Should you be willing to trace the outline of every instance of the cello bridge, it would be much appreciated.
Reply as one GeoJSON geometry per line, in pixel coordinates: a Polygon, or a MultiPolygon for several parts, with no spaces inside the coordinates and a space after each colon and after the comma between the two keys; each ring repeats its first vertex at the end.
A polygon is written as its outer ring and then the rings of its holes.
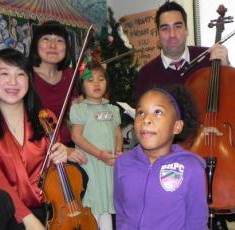
{"type": "Polygon", "coordinates": [[[223,133],[218,130],[218,128],[214,127],[204,127],[203,132],[205,136],[207,136],[211,134],[215,134],[217,136],[223,136],[223,133]]]}

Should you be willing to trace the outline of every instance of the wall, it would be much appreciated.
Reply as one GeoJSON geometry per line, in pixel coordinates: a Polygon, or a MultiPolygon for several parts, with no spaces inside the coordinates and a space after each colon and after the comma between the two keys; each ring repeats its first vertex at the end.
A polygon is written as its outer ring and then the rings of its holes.
{"type": "MultiPolygon", "coordinates": [[[[115,18],[118,19],[123,16],[126,15],[133,14],[141,12],[150,10],[155,9],[160,5],[166,1],[162,0],[157,0],[159,1],[153,0],[149,0],[145,1],[141,0],[119,0],[117,1],[113,0],[113,1],[112,5],[110,5],[112,8],[113,9],[115,18]]],[[[107,2],[111,1],[112,0],[108,0],[107,2]]]]}
{"type": "MultiPolygon", "coordinates": [[[[107,0],[107,5],[113,10],[115,19],[118,20],[123,16],[138,13],[149,10],[156,9],[166,1],[164,0],[149,0],[145,1],[141,0],[107,0]]],[[[189,31],[188,44],[194,44],[194,33],[193,12],[193,0],[179,0],[175,2],[177,2],[182,5],[185,9],[188,15],[188,27],[189,31]]]]}

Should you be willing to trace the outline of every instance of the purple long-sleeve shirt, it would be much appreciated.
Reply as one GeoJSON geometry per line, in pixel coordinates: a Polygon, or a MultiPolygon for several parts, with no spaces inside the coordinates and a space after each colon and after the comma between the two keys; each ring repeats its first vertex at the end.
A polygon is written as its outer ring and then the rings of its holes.
{"type": "Polygon", "coordinates": [[[172,153],[165,156],[156,161],[154,164],[150,164],[146,154],[143,151],[140,144],[132,150],[124,154],[117,159],[114,170],[114,201],[116,212],[116,220],[117,230],[168,230],[172,229],[177,230],[207,230],[208,210],[206,195],[205,162],[201,157],[197,155],[182,149],[179,145],[173,145],[172,149],[172,153]]]}

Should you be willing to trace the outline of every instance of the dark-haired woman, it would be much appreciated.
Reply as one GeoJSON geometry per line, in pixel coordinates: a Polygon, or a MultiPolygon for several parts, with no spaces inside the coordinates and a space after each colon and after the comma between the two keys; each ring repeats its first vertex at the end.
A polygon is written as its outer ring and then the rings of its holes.
{"type": "MultiPolygon", "coordinates": [[[[40,177],[40,171],[48,148],[49,142],[39,121],[38,114],[41,109],[38,98],[32,87],[32,78],[29,65],[26,58],[18,51],[11,49],[0,50],[0,189],[0,226],[1,230],[7,229],[8,230],[19,230],[23,229],[32,230],[41,230],[46,228],[43,226],[46,216],[46,212],[43,195],[41,190],[38,186],[38,181],[40,177]]],[[[68,148],[63,144],[57,143],[52,146],[52,153],[49,158],[55,164],[67,161],[67,154],[68,148]]]]}
{"type": "MultiPolygon", "coordinates": [[[[59,117],[74,71],[69,65],[71,62],[71,56],[68,32],[65,27],[58,22],[54,21],[48,21],[34,29],[33,36],[31,43],[29,59],[33,68],[34,74],[33,78],[35,87],[42,103],[43,107],[47,108],[54,112],[57,117],[59,117]]],[[[67,125],[66,116],[60,130],[61,142],[70,147],[69,160],[79,163],[79,164],[88,162],[85,155],[79,151],[75,149],[71,139],[69,130],[67,125]]],[[[77,96],[73,91],[69,102],[69,106],[73,98],[77,96]]]]}

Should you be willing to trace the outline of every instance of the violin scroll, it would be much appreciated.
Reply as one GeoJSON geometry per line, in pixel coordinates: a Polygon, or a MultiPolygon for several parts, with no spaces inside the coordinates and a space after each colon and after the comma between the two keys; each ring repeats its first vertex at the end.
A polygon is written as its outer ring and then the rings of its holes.
{"type": "Polygon", "coordinates": [[[46,134],[50,137],[53,133],[54,129],[55,131],[56,125],[56,120],[57,120],[55,116],[51,111],[47,109],[44,109],[40,111],[38,116],[39,118],[40,123],[42,126],[46,134]]]}

